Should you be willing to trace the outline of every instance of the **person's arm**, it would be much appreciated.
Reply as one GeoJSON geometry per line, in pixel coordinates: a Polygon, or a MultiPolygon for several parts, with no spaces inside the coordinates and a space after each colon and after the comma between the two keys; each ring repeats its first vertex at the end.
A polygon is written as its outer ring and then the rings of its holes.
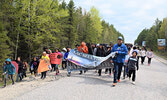
{"type": "Polygon", "coordinates": [[[88,53],[88,48],[86,46],[83,50],[83,53],[88,53]]]}
{"type": "Polygon", "coordinates": [[[15,75],[16,70],[15,66],[12,64],[11,65],[13,69],[15,75]]]}
{"type": "Polygon", "coordinates": [[[121,55],[127,55],[128,54],[128,50],[126,46],[124,46],[124,51],[118,51],[118,54],[121,55]]]}

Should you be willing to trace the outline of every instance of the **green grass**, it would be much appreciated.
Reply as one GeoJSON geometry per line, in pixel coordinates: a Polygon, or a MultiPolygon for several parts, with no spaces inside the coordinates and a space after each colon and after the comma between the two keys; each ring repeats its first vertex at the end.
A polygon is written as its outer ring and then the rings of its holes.
{"type": "Polygon", "coordinates": [[[167,60],[167,51],[165,52],[157,51],[153,53],[157,54],[156,55],[166,60],[167,60]]]}

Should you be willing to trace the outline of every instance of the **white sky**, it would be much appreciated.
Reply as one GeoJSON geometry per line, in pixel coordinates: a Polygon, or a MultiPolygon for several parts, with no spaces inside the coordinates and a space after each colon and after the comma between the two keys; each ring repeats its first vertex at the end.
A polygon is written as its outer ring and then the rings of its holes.
{"type": "MultiPolygon", "coordinates": [[[[92,6],[96,7],[100,12],[100,16],[107,22],[114,25],[115,28],[124,35],[125,39],[125,42],[128,42],[133,43],[134,41],[137,37],[140,32],[145,28],[150,28],[154,23],[157,17],[158,18],[161,20],[166,17],[167,17],[167,0],[73,0],[77,8],[78,7],[80,6],[87,11],[89,11],[92,6]]],[[[67,4],[70,0],[65,0],[67,4]]]]}

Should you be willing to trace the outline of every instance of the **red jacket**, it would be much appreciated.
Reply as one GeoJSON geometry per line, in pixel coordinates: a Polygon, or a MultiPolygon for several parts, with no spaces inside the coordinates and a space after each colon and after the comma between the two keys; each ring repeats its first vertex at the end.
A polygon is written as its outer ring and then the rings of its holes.
{"type": "Polygon", "coordinates": [[[77,48],[79,52],[87,53],[88,55],[88,49],[85,43],[83,41],[82,44],[77,48]]]}

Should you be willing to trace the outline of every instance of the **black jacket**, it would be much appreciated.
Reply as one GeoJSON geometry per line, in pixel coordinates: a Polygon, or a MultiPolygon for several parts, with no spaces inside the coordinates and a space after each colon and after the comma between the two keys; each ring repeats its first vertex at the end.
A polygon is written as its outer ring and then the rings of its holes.
{"type": "Polygon", "coordinates": [[[139,69],[138,60],[137,58],[131,57],[128,59],[128,69],[131,70],[138,70],[139,69]]]}
{"type": "Polygon", "coordinates": [[[20,61],[16,61],[16,62],[18,65],[18,74],[23,72],[23,63],[20,61]]]}
{"type": "Polygon", "coordinates": [[[103,57],[105,56],[105,50],[102,48],[97,48],[96,56],[103,57]]]}

